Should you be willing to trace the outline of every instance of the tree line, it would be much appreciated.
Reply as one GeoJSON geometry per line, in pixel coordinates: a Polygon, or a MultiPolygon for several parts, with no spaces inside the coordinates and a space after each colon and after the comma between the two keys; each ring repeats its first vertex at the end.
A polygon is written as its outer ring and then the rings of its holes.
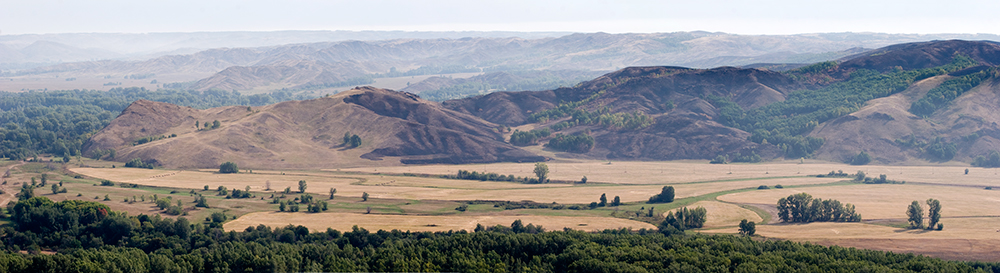
{"type": "Polygon", "coordinates": [[[538,140],[549,136],[552,132],[547,128],[543,128],[539,129],[536,129],[525,132],[526,131],[515,130],[512,134],[509,142],[514,145],[519,146],[526,146],[533,145],[537,144],[538,140]]]}
{"type": "Polygon", "coordinates": [[[825,200],[817,198],[813,200],[812,196],[806,193],[798,193],[779,199],[777,204],[779,219],[783,222],[807,223],[812,222],[861,222],[861,215],[855,212],[855,205],[842,203],[837,200],[825,200]]]}
{"type": "Polygon", "coordinates": [[[385,231],[371,232],[357,226],[345,232],[331,229],[312,231],[302,226],[269,227],[261,225],[227,233],[220,226],[229,216],[217,212],[203,221],[190,221],[183,217],[172,219],[146,215],[130,216],[109,210],[105,205],[86,201],[65,201],[54,203],[42,197],[18,201],[11,210],[11,225],[5,226],[0,237],[0,272],[302,272],[393,271],[516,272],[538,271],[555,272],[672,272],[725,271],[737,272],[894,271],[898,272],[923,271],[952,272],[989,271],[1000,268],[998,264],[948,261],[917,255],[815,245],[776,240],[763,241],[728,235],[687,235],[659,230],[609,230],[593,233],[569,230],[545,231],[542,227],[517,221],[508,226],[477,227],[472,231],[425,232],[385,231]],[[53,254],[39,254],[48,249],[53,254]]]}

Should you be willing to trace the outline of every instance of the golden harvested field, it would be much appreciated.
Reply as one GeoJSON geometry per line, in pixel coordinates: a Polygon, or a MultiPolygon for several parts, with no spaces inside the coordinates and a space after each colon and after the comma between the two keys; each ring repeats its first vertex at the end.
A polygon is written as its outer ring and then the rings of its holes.
{"type": "MultiPolygon", "coordinates": [[[[707,211],[707,218],[703,228],[713,228],[730,226],[734,226],[739,224],[741,220],[746,219],[749,221],[758,222],[762,221],[762,218],[754,212],[736,205],[715,201],[700,201],[685,207],[692,209],[698,207],[704,207],[707,211]]],[[[677,210],[672,210],[669,213],[677,210]]]]}
{"type": "Polygon", "coordinates": [[[770,238],[799,239],[823,238],[828,239],[860,239],[864,238],[875,239],[923,239],[927,240],[938,239],[983,239],[1000,240],[1000,217],[971,217],[969,218],[942,218],[941,222],[944,224],[944,229],[940,231],[917,230],[860,223],[827,223],[762,225],[757,227],[757,233],[770,238]]]}
{"type": "MultiPolygon", "coordinates": [[[[861,223],[826,223],[757,225],[757,234],[769,238],[785,239],[801,242],[809,242],[824,245],[835,245],[898,252],[918,253],[940,258],[962,260],[1000,261],[1000,223],[1000,217],[977,217],[973,218],[943,218],[944,229],[940,231],[914,230],[861,223]]],[[[703,231],[707,233],[738,233],[736,228],[703,231]]]]}
{"type": "MultiPolygon", "coordinates": [[[[853,173],[859,170],[858,166],[850,166],[842,164],[816,163],[809,161],[805,164],[800,164],[796,160],[765,164],[709,164],[705,161],[667,161],[661,162],[639,161],[629,161],[623,162],[613,161],[609,165],[607,161],[581,161],[579,162],[547,162],[550,172],[550,178],[556,180],[577,181],[586,175],[589,182],[598,182],[624,184],[669,184],[690,182],[783,177],[825,174],[833,170],[844,170],[844,172],[853,173]]],[[[520,176],[533,176],[534,163],[497,163],[495,164],[443,165],[376,167],[341,169],[343,171],[371,173],[406,173],[455,174],[459,170],[477,171],[520,176]]]]}
{"type": "Polygon", "coordinates": [[[288,187],[297,192],[298,180],[307,180],[309,193],[321,196],[336,187],[338,197],[353,200],[347,203],[337,202],[332,211],[318,214],[270,212],[271,206],[253,212],[225,225],[228,230],[241,230],[251,225],[284,226],[288,224],[301,224],[315,230],[329,227],[345,230],[356,224],[367,229],[401,229],[415,231],[436,231],[474,228],[476,223],[507,226],[516,219],[541,225],[552,231],[565,227],[587,230],[626,227],[651,229],[653,225],[618,218],[602,217],[607,209],[573,211],[565,210],[503,210],[487,204],[470,206],[470,211],[462,213],[453,210],[459,200],[529,200],[541,203],[589,204],[605,193],[609,200],[618,195],[629,210],[639,206],[666,185],[674,186],[677,199],[694,198],[688,207],[704,206],[709,212],[703,233],[737,233],[735,226],[743,219],[758,222],[757,234],[766,237],[932,255],[936,257],[961,259],[1000,260],[991,256],[1000,249],[1000,201],[1000,191],[985,190],[984,187],[1000,186],[1000,180],[992,169],[970,168],[970,175],[965,175],[963,166],[858,166],[808,161],[800,165],[798,161],[757,164],[712,165],[701,161],[639,162],[565,161],[547,162],[554,180],[575,181],[586,175],[588,184],[555,183],[537,184],[460,180],[400,175],[404,173],[441,175],[462,170],[532,176],[534,163],[508,163],[481,165],[445,165],[378,167],[317,171],[256,171],[252,174],[218,174],[211,170],[157,170],[122,168],[75,168],[71,170],[92,177],[151,186],[201,189],[206,184],[213,190],[220,185],[241,189],[249,185],[252,191],[260,192],[268,180],[275,192],[288,187]],[[855,205],[865,222],[859,223],[764,224],[758,212],[767,211],[773,222],[777,221],[774,208],[778,198],[805,191],[816,198],[834,199],[855,205]],[[922,203],[929,198],[941,200],[944,231],[916,231],[895,227],[905,222],[905,207],[914,199],[922,203]],[[844,184],[852,178],[816,178],[815,174],[826,174],[832,170],[853,174],[860,170],[872,177],[885,173],[890,180],[906,180],[907,184],[844,184]],[[355,200],[365,191],[375,200],[364,203],[355,200]],[[366,206],[374,206],[373,214],[361,214],[366,206]],[[761,210],[744,209],[740,204],[753,205],[761,210]],[[715,197],[719,192],[745,190],[715,197]],[[772,189],[756,190],[759,185],[767,185],[772,189]],[[416,210],[412,206],[428,206],[416,210]]]}
{"type": "Polygon", "coordinates": [[[940,200],[942,205],[942,217],[965,216],[1000,216],[1000,191],[985,190],[980,188],[945,186],[894,184],[895,185],[883,184],[879,185],[857,184],[852,185],[806,188],[761,190],[744,192],[724,195],[717,198],[722,201],[736,203],[776,205],[778,199],[799,192],[806,192],[815,198],[834,199],[847,203],[855,204],[857,212],[861,214],[864,220],[881,219],[906,219],[905,211],[910,203],[915,200],[920,202],[926,214],[927,206],[925,200],[932,198],[940,200]]]}
{"type": "MultiPolygon", "coordinates": [[[[862,171],[870,177],[876,177],[880,174],[886,174],[888,179],[900,181],[941,184],[953,184],[973,186],[987,186],[1000,187],[1000,170],[961,166],[879,166],[875,165],[857,166],[819,161],[806,160],[802,165],[798,160],[781,161],[763,164],[709,164],[705,161],[666,161],[660,162],[638,161],[611,161],[576,161],[563,160],[556,162],[546,162],[550,170],[550,178],[556,180],[576,181],[586,175],[591,182],[598,182],[624,184],[668,184],[707,181],[756,179],[824,174],[838,170],[851,174],[862,171]],[[970,170],[969,175],[964,175],[965,168],[970,170]]],[[[534,163],[499,163],[491,164],[403,166],[352,168],[341,171],[372,173],[405,173],[454,174],[459,170],[490,172],[520,176],[533,176],[534,163]]]]}
{"type": "MultiPolygon", "coordinates": [[[[375,198],[433,200],[504,200],[517,201],[528,200],[547,203],[552,202],[568,204],[593,202],[602,194],[607,194],[609,198],[620,195],[622,202],[644,201],[661,191],[662,185],[567,184],[563,183],[537,184],[447,179],[405,176],[390,176],[355,174],[341,174],[325,172],[290,172],[283,175],[279,172],[266,172],[230,174],[220,174],[209,171],[185,171],[126,168],[75,168],[71,171],[89,176],[116,181],[151,186],[201,189],[206,184],[212,189],[222,186],[232,189],[242,189],[248,186],[254,191],[264,191],[267,180],[271,182],[271,190],[280,191],[287,187],[297,192],[298,180],[307,180],[307,192],[315,194],[328,194],[330,188],[336,188],[339,196],[361,196],[365,191],[375,198]]],[[[804,177],[683,184],[674,185],[678,198],[688,197],[729,190],[779,184],[786,185],[820,184],[838,181],[844,179],[804,177]]]]}
{"type": "Polygon", "coordinates": [[[282,227],[291,224],[305,226],[313,231],[320,231],[329,228],[340,230],[351,230],[354,225],[370,230],[389,230],[393,229],[406,230],[417,232],[424,231],[473,230],[478,223],[486,227],[498,225],[507,226],[519,218],[525,225],[531,224],[543,226],[546,230],[559,230],[566,228],[588,231],[625,228],[638,229],[645,228],[650,229],[655,228],[652,224],[618,218],[600,217],[532,216],[528,215],[518,216],[507,215],[501,216],[427,216],[336,213],[318,213],[314,214],[304,213],[257,212],[245,215],[224,225],[225,230],[242,230],[247,227],[262,224],[273,227],[282,227]]]}

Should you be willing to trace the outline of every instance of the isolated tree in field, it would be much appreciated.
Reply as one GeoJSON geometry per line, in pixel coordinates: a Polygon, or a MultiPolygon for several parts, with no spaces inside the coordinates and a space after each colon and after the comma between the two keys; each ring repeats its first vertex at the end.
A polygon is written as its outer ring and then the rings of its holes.
{"type": "Polygon", "coordinates": [[[741,235],[748,236],[753,236],[755,233],[755,223],[746,219],[743,219],[739,225],[739,232],[741,235]]]}
{"type": "Polygon", "coordinates": [[[58,194],[59,192],[59,188],[58,184],[52,184],[52,187],[51,187],[53,194],[58,194]]]}
{"type": "Polygon", "coordinates": [[[236,163],[230,162],[221,163],[219,172],[222,173],[238,173],[239,171],[238,167],[237,167],[236,163]]]}
{"type": "Polygon", "coordinates": [[[307,182],[304,180],[300,180],[298,183],[298,189],[300,193],[304,193],[307,187],[307,182]]]}
{"type": "Polygon", "coordinates": [[[661,193],[653,196],[649,199],[648,203],[668,203],[673,202],[675,195],[673,186],[665,186],[661,189],[661,193]]]}
{"type": "Polygon", "coordinates": [[[607,206],[607,199],[606,194],[602,193],[602,194],[599,199],[600,201],[598,205],[598,206],[603,207],[607,206]]]}
{"type": "Polygon", "coordinates": [[[538,179],[538,183],[544,183],[548,180],[547,178],[549,171],[547,164],[540,162],[535,164],[534,172],[538,179]]]}
{"type": "Polygon", "coordinates": [[[196,121],[195,124],[195,128],[197,129],[201,128],[198,126],[200,125],[200,121],[196,121]]]}
{"type": "Polygon", "coordinates": [[[940,216],[941,205],[939,200],[933,199],[929,199],[925,202],[929,205],[928,212],[928,224],[927,228],[930,229],[935,228],[940,220],[941,214],[940,216]]]}
{"type": "Polygon", "coordinates": [[[330,188],[330,195],[329,199],[331,200],[335,198],[334,197],[337,191],[335,188],[330,188]]]}
{"type": "Polygon", "coordinates": [[[619,196],[615,196],[611,204],[611,206],[617,206],[621,205],[620,197],[619,196]]]}
{"type": "Polygon", "coordinates": [[[369,197],[369,194],[367,192],[363,192],[362,197],[363,201],[367,201],[369,197]]]}
{"type": "Polygon", "coordinates": [[[279,206],[279,211],[285,212],[284,211],[286,210],[287,206],[285,201],[280,201],[279,206]]]}
{"type": "Polygon", "coordinates": [[[909,206],[907,210],[908,221],[911,229],[918,229],[923,228],[922,216],[923,212],[919,202],[914,200],[909,206]]]}
{"type": "Polygon", "coordinates": [[[197,202],[195,206],[198,207],[208,208],[209,207],[207,203],[207,198],[203,196],[199,197],[201,198],[197,198],[197,202]]]}
{"type": "Polygon", "coordinates": [[[212,125],[212,129],[216,129],[220,127],[221,126],[221,122],[218,121],[218,120],[214,120],[216,121],[213,121],[212,125]]]}
{"type": "Polygon", "coordinates": [[[343,144],[345,145],[349,145],[350,143],[352,134],[349,132],[345,132],[344,136],[343,137],[343,144]]]}
{"type": "Polygon", "coordinates": [[[40,180],[41,184],[39,185],[44,186],[47,184],[48,177],[48,174],[46,173],[42,173],[41,176],[40,180]]]}

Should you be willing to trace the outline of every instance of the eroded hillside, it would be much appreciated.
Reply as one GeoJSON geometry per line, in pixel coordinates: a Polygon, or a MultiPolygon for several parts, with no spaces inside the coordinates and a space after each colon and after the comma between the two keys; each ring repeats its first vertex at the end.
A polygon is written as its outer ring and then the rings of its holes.
{"type": "Polygon", "coordinates": [[[359,166],[384,159],[386,164],[413,163],[481,163],[507,161],[520,162],[539,161],[543,158],[503,142],[496,125],[478,118],[446,109],[407,93],[371,88],[360,88],[333,96],[303,101],[290,101],[262,107],[234,106],[201,110],[148,101],[136,101],[85,145],[85,153],[112,149],[116,151],[115,160],[126,161],[136,158],[169,168],[212,168],[227,160],[249,168],[313,168],[359,166]],[[348,132],[359,136],[363,143],[354,149],[343,142],[343,135],[348,132]],[[211,124],[216,120],[220,125],[216,128],[200,126],[196,129],[195,124],[211,124]],[[139,144],[141,138],[153,137],[151,142],[139,144]]]}

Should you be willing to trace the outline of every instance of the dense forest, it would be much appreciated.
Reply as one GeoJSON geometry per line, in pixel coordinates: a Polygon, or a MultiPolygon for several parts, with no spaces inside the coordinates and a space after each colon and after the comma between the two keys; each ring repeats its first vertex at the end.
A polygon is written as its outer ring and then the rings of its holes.
{"type": "Polygon", "coordinates": [[[161,90],[155,91],[134,87],[130,88],[114,88],[108,91],[85,90],[31,92],[14,93],[10,92],[0,92],[0,156],[14,160],[27,159],[43,153],[64,157],[81,156],[81,147],[92,134],[104,127],[134,101],[142,99],[169,103],[203,109],[222,106],[237,105],[259,106],[290,100],[307,99],[307,97],[286,92],[276,92],[267,94],[243,95],[237,92],[211,90],[202,92],[196,91],[161,90]]]}
{"type": "Polygon", "coordinates": [[[368,231],[359,227],[345,232],[329,229],[315,233],[302,226],[271,228],[266,226],[248,227],[242,232],[222,230],[219,225],[229,217],[220,213],[194,223],[182,217],[174,219],[143,215],[131,216],[112,211],[106,205],[88,201],[64,201],[56,203],[42,197],[29,197],[9,206],[11,225],[3,226],[1,235],[0,272],[347,272],[360,271],[383,272],[426,271],[477,272],[918,272],[988,272],[1000,269],[998,264],[955,262],[915,255],[837,247],[828,247],[784,241],[764,241],[728,235],[691,235],[673,232],[678,223],[664,223],[660,230],[607,230],[595,233],[567,230],[546,232],[543,227],[516,221],[509,226],[477,227],[473,232],[461,231],[440,232],[368,231]]]}

